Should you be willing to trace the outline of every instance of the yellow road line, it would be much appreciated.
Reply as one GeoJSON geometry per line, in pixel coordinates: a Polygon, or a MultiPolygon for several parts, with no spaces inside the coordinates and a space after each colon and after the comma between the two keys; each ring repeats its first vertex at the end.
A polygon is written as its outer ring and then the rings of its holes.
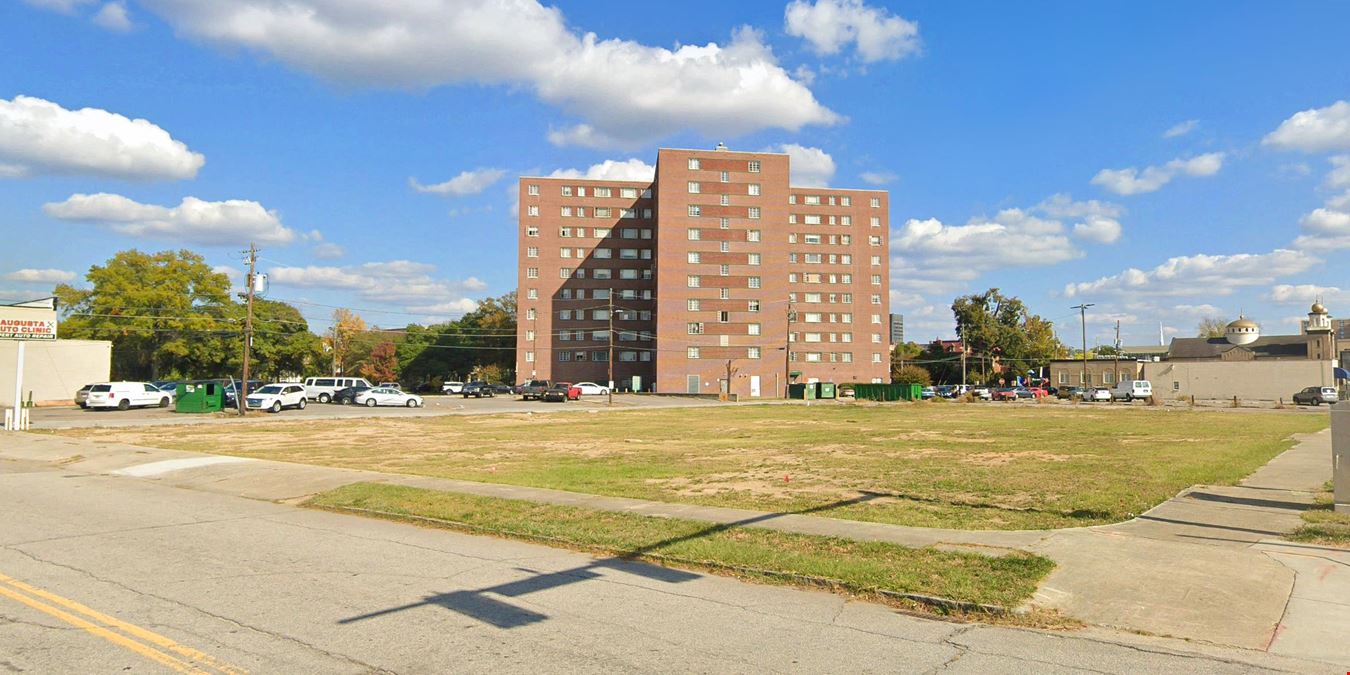
{"type": "Polygon", "coordinates": [[[222,663],[205,653],[178,643],[169,638],[105,614],[74,601],[38,588],[4,575],[0,573],[0,582],[13,588],[6,588],[0,584],[0,594],[13,599],[169,667],[179,672],[190,673],[206,673],[191,663],[184,662],[170,655],[44,603],[19,592],[25,592],[84,615],[109,627],[116,628],[130,635],[181,655],[198,663],[226,675],[246,675],[247,671],[226,663],[222,663]]]}

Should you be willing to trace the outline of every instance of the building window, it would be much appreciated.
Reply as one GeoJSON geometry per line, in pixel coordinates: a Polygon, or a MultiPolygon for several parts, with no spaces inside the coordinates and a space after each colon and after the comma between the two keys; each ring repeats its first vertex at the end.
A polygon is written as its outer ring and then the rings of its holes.
{"type": "Polygon", "coordinates": [[[527,186],[527,191],[528,195],[535,196],[539,195],[539,186],[536,184],[532,184],[527,186]]]}
{"type": "MultiPolygon", "coordinates": [[[[644,228],[640,230],[640,239],[647,240],[652,239],[652,230],[644,228]]],[[[650,210],[647,210],[646,215],[643,217],[649,218],[651,217],[650,210]]]]}
{"type": "Polygon", "coordinates": [[[871,294],[871,304],[877,305],[881,304],[881,295],[877,294],[871,294]]]}
{"type": "MultiPolygon", "coordinates": [[[[593,278],[599,280],[607,280],[612,278],[612,271],[607,268],[598,268],[593,271],[593,278]]],[[[583,278],[582,272],[585,270],[578,270],[578,277],[583,278]]]]}
{"type": "Polygon", "coordinates": [[[620,278],[626,280],[635,280],[639,278],[639,270],[635,269],[620,269],[620,278]]]}
{"type": "Polygon", "coordinates": [[[871,275],[871,285],[881,285],[881,275],[871,275]]]}
{"type": "Polygon", "coordinates": [[[611,228],[593,228],[593,236],[596,238],[608,238],[611,234],[611,228]]]}
{"type": "Polygon", "coordinates": [[[757,253],[748,253],[747,256],[747,265],[761,265],[761,254],[757,253]]]}
{"type": "Polygon", "coordinates": [[[688,161],[688,166],[687,164],[689,170],[698,170],[701,168],[700,164],[700,160],[697,158],[689,158],[688,161]]]}
{"type": "Polygon", "coordinates": [[[700,351],[699,347],[687,347],[687,359],[700,359],[700,351]]]}
{"type": "Polygon", "coordinates": [[[527,278],[531,279],[535,279],[539,278],[539,269],[536,267],[527,268],[527,278]]]}
{"type": "Polygon", "coordinates": [[[812,225],[821,225],[821,216],[814,214],[808,214],[804,215],[802,219],[805,224],[812,225]]]}
{"type": "Polygon", "coordinates": [[[687,299],[687,307],[688,311],[700,311],[700,299],[687,299]]]}
{"type": "Polygon", "coordinates": [[[586,188],[583,186],[578,186],[575,188],[577,197],[582,197],[586,196],[586,188]]]}
{"type": "Polygon", "coordinates": [[[527,247],[527,257],[534,258],[539,257],[539,251],[538,247],[527,247]]]}
{"type": "Polygon", "coordinates": [[[881,201],[879,197],[874,197],[870,199],[870,204],[871,208],[880,208],[881,204],[881,201]]]}
{"type": "Polygon", "coordinates": [[[630,259],[634,260],[638,259],[639,255],[637,249],[620,249],[620,259],[630,259]]]}
{"type": "Polygon", "coordinates": [[[725,264],[719,265],[719,273],[721,276],[725,276],[729,275],[729,265],[725,264]]]}
{"type": "Polygon", "coordinates": [[[644,199],[650,199],[652,196],[652,192],[650,188],[645,188],[647,189],[643,189],[640,196],[644,199]]]}
{"type": "Polygon", "coordinates": [[[752,173],[757,173],[761,171],[761,166],[760,161],[756,160],[749,160],[747,170],[752,173]]]}
{"type": "Polygon", "coordinates": [[[571,186],[561,186],[560,192],[562,196],[573,196],[573,190],[571,186]]]}
{"type": "Polygon", "coordinates": [[[621,238],[626,239],[639,239],[638,229],[634,228],[625,228],[621,230],[621,238]]]}
{"type": "Polygon", "coordinates": [[[721,241],[719,244],[719,251],[724,253],[729,252],[729,242],[725,241],[721,241]]]}
{"type": "Polygon", "coordinates": [[[720,206],[730,206],[730,196],[727,194],[721,194],[720,197],[720,206]]]}
{"type": "Polygon", "coordinates": [[[876,364],[877,363],[881,363],[881,354],[874,352],[872,355],[872,363],[876,364]]]}
{"type": "Polygon", "coordinates": [[[840,206],[851,206],[851,196],[840,196],[840,206]]]}
{"type": "Polygon", "coordinates": [[[720,288],[719,291],[719,298],[723,300],[729,299],[729,288],[720,288]]]}
{"type": "Polygon", "coordinates": [[[624,219],[634,219],[637,217],[636,210],[631,208],[619,208],[619,218],[624,219]]]}
{"type": "Polygon", "coordinates": [[[687,325],[687,332],[691,335],[699,335],[704,334],[704,324],[701,322],[689,322],[687,325]]]}
{"type": "Polygon", "coordinates": [[[721,217],[719,223],[720,229],[729,229],[730,223],[730,219],[725,217],[721,217]]]}
{"type": "Polygon", "coordinates": [[[761,188],[760,184],[748,184],[748,194],[752,196],[761,196],[761,188]]]}
{"type": "Polygon", "coordinates": [[[803,198],[803,203],[807,205],[818,205],[821,203],[819,195],[805,195],[803,198]]]}
{"type": "Polygon", "coordinates": [[[877,314],[873,314],[871,317],[871,324],[881,324],[881,315],[877,314]]]}
{"type": "Polygon", "coordinates": [[[687,252],[687,259],[688,263],[695,264],[700,263],[701,259],[701,252],[687,252]]]}
{"type": "Polygon", "coordinates": [[[730,315],[729,311],[722,310],[718,312],[718,321],[721,323],[728,323],[730,319],[730,315]]]}
{"type": "Polygon", "coordinates": [[[526,320],[534,320],[536,317],[536,308],[528,308],[526,314],[526,320]]]}
{"type": "Polygon", "coordinates": [[[750,288],[757,289],[761,287],[761,277],[757,276],[748,277],[748,287],[750,288]]]}
{"type": "Polygon", "coordinates": [[[700,277],[697,275],[687,275],[687,287],[692,288],[696,288],[700,287],[700,277]]]}
{"type": "Polygon", "coordinates": [[[535,353],[532,351],[527,351],[525,354],[525,361],[528,363],[533,363],[535,360],[535,353]]]}
{"type": "Polygon", "coordinates": [[[688,193],[693,194],[701,194],[701,185],[699,182],[691,181],[687,183],[687,189],[688,193]]]}
{"type": "Polygon", "coordinates": [[[750,219],[759,219],[761,216],[761,211],[760,207],[749,207],[747,217],[750,219]]]}
{"type": "Polygon", "coordinates": [[[532,227],[534,226],[526,228],[526,236],[533,237],[539,237],[539,231],[538,227],[532,227]]]}
{"type": "Polygon", "coordinates": [[[620,189],[620,196],[623,198],[637,198],[638,192],[636,188],[626,187],[620,189]]]}
{"type": "Polygon", "coordinates": [[[747,242],[759,242],[761,235],[760,230],[746,230],[747,242]]]}
{"type": "Polygon", "coordinates": [[[529,205],[527,208],[527,214],[530,216],[539,216],[539,209],[538,205],[529,205]]]}
{"type": "MultiPolygon", "coordinates": [[[[572,310],[559,310],[559,320],[571,320],[572,316],[572,310]]],[[[529,318],[533,318],[532,314],[529,318]]],[[[530,311],[533,312],[533,310],[530,311]]]]}
{"type": "Polygon", "coordinates": [[[701,206],[692,204],[688,205],[687,212],[688,217],[701,217],[701,206]]]}
{"type": "Polygon", "coordinates": [[[881,236],[869,236],[869,245],[874,247],[881,246],[881,236]]]}
{"type": "MultiPolygon", "coordinates": [[[[560,278],[565,279],[571,278],[574,269],[570,268],[563,267],[559,268],[559,272],[560,278]]],[[[535,270],[535,275],[537,279],[537,270],[535,270]]]]}
{"type": "Polygon", "coordinates": [[[593,257],[599,259],[612,259],[612,249],[606,248],[596,248],[593,252],[593,257]]]}
{"type": "Polygon", "coordinates": [[[818,312],[807,312],[802,314],[803,320],[806,323],[822,323],[823,314],[818,312]]]}
{"type": "Polygon", "coordinates": [[[840,224],[846,226],[851,226],[852,222],[851,221],[851,216],[845,215],[840,217],[840,224]]]}
{"type": "Polygon", "coordinates": [[[729,182],[729,171],[720,171],[720,182],[724,183],[729,182]]]}
{"type": "Polygon", "coordinates": [[[700,240],[700,230],[696,228],[689,228],[687,231],[687,236],[688,240],[692,241],[696,241],[700,240]]]}
{"type": "Polygon", "coordinates": [[[757,323],[749,323],[748,326],[748,335],[757,336],[761,334],[761,324],[757,323]]]}
{"type": "Polygon", "coordinates": [[[876,344],[880,344],[882,340],[881,339],[881,335],[876,333],[871,334],[872,343],[876,344]]]}
{"type": "Polygon", "coordinates": [[[605,187],[595,187],[593,190],[593,197],[603,197],[608,198],[612,196],[612,192],[611,188],[605,187]]]}
{"type": "Polygon", "coordinates": [[[760,311],[760,300],[749,300],[747,306],[747,311],[752,313],[756,313],[760,311]]]}

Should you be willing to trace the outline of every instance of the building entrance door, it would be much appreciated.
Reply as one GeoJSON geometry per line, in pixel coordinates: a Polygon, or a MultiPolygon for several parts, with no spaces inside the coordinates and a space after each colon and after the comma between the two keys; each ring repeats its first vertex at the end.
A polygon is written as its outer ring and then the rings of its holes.
{"type": "Polygon", "coordinates": [[[700,394],[700,383],[701,379],[699,375],[687,375],[687,393],[692,394],[700,394]]]}
{"type": "Polygon", "coordinates": [[[752,375],[750,378],[750,397],[758,397],[761,395],[760,386],[760,376],[756,375],[752,375]]]}

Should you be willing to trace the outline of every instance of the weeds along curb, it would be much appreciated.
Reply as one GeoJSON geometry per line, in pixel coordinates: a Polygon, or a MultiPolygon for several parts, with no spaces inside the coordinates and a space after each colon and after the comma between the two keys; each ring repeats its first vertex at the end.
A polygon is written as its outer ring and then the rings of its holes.
{"type": "Polygon", "coordinates": [[[837,579],[728,564],[714,561],[697,560],[654,554],[631,554],[599,546],[589,546],[561,538],[485,527],[459,521],[355,507],[304,504],[309,508],[333,512],[375,516],[380,518],[430,524],[449,529],[506,537],[539,543],[556,544],[571,549],[610,555],[626,560],[651,562],[667,566],[684,566],[787,581],[797,585],[843,591],[864,596],[872,595],[893,601],[909,601],[947,612],[959,612],[997,616],[1007,616],[1022,613],[1002,606],[958,600],[923,594],[864,587],[837,579]]]}

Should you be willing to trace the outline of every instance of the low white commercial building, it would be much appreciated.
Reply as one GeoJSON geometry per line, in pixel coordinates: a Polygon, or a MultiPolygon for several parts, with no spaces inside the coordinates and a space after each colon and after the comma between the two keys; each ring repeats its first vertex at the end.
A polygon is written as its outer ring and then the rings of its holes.
{"type": "MultiPolygon", "coordinates": [[[[80,387],[91,383],[110,380],[111,342],[99,340],[59,340],[27,341],[25,350],[22,395],[24,400],[32,400],[35,405],[70,405],[80,387]]],[[[0,340],[0,408],[14,407],[17,341],[0,340]]]]}

